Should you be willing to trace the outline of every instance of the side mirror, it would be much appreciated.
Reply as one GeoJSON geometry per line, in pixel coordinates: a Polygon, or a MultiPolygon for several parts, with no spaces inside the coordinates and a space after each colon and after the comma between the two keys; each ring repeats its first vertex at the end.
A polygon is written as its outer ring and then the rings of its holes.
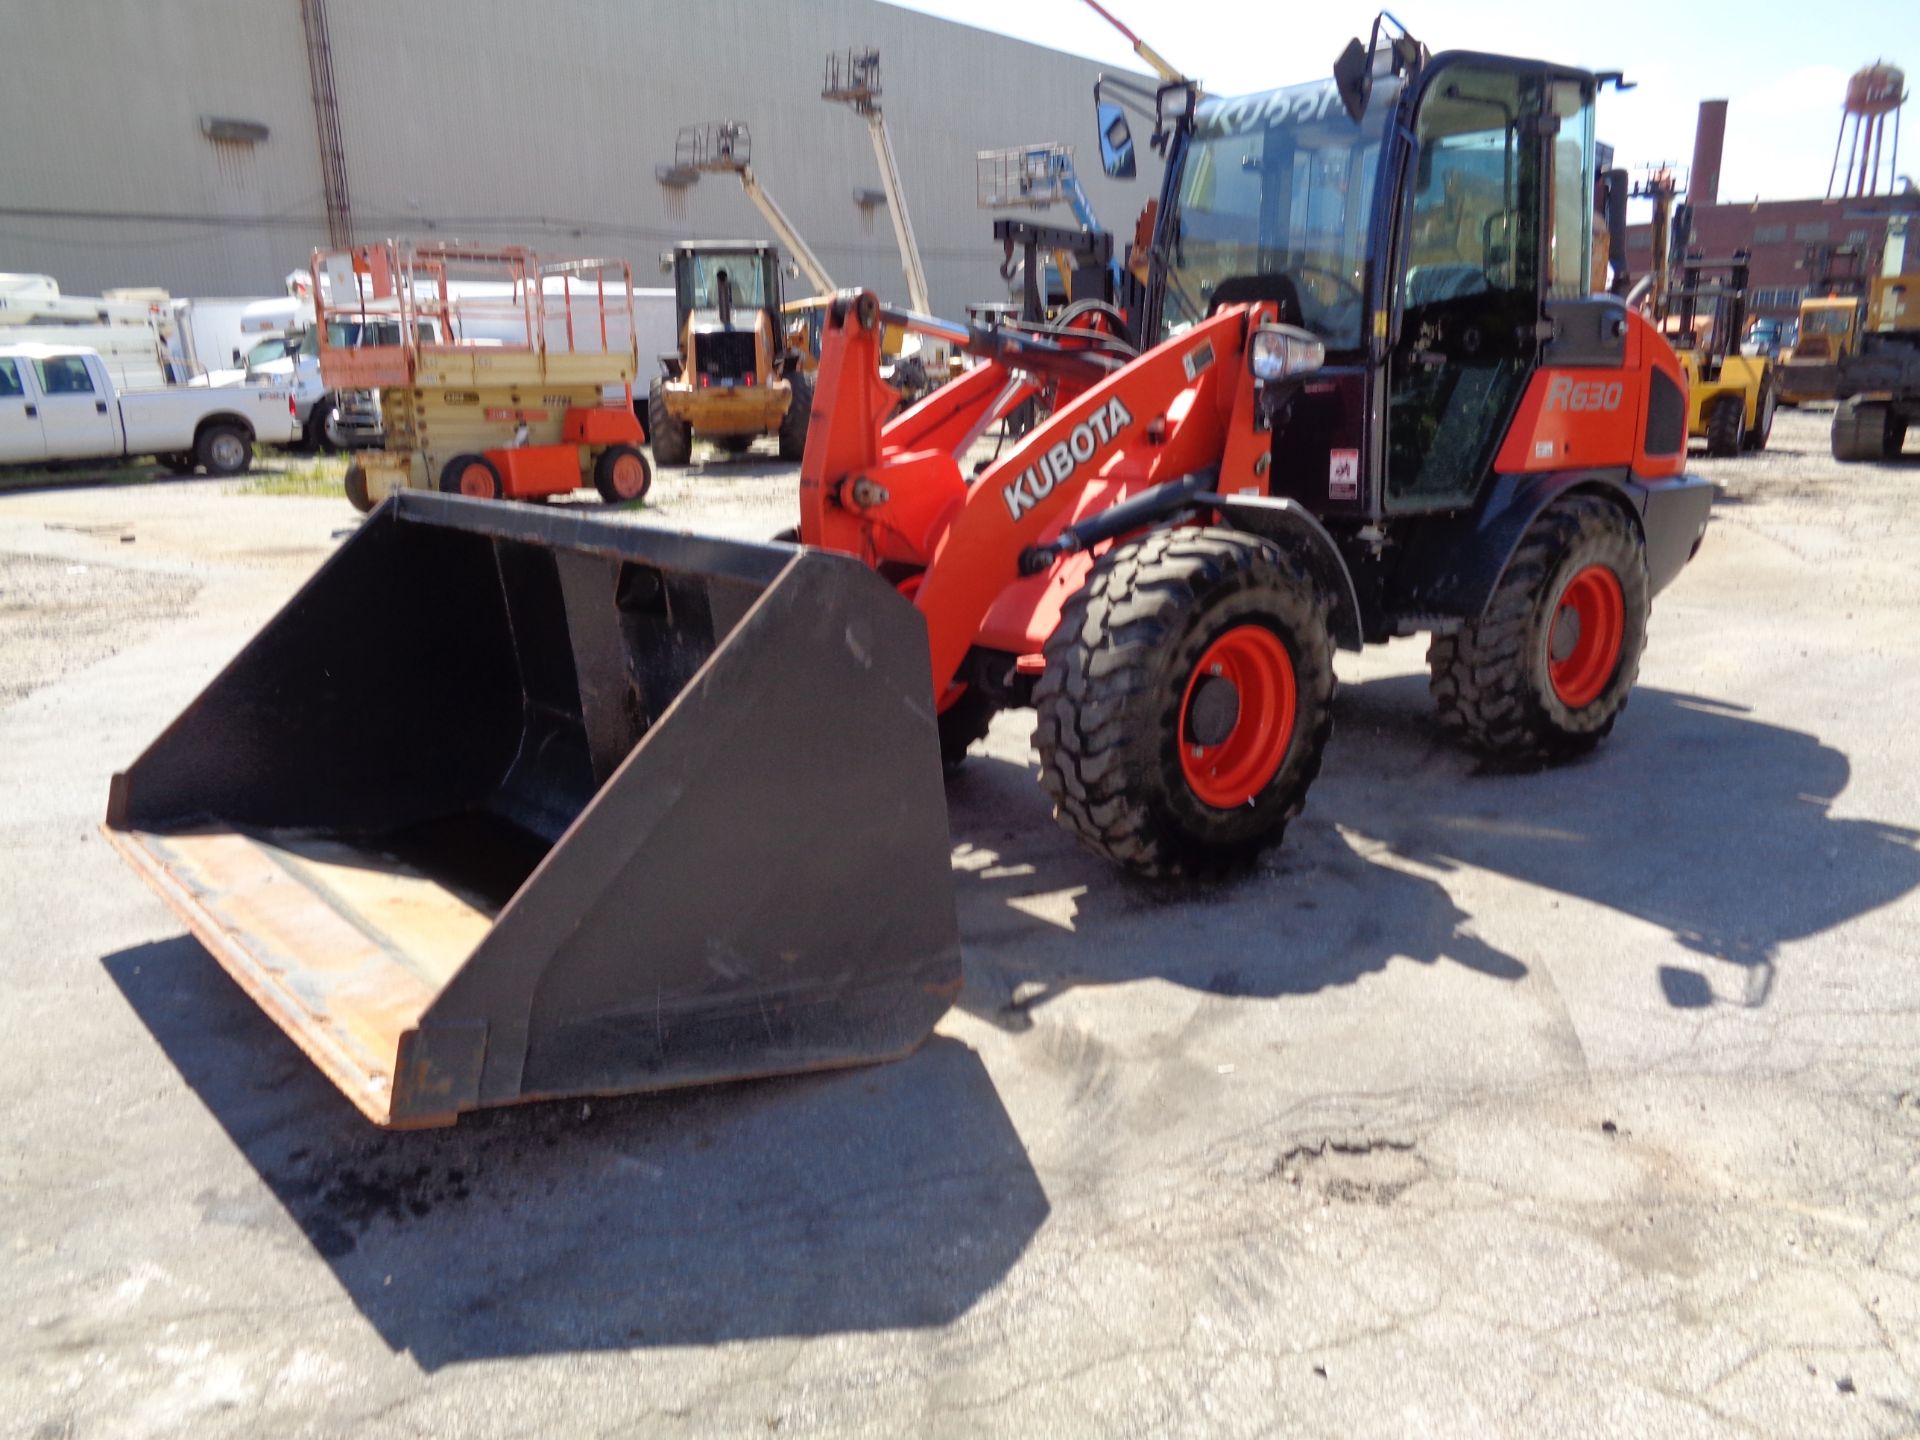
{"type": "Polygon", "coordinates": [[[1357,122],[1364,116],[1370,97],[1372,81],[1371,57],[1356,37],[1351,39],[1334,64],[1333,77],[1343,106],[1351,119],[1357,122]]]}
{"type": "Polygon", "coordinates": [[[1096,110],[1102,166],[1108,176],[1118,179],[1132,179],[1136,174],[1136,160],[1129,122],[1121,105],[1108,101],[1097,101],[1096,110]]]}

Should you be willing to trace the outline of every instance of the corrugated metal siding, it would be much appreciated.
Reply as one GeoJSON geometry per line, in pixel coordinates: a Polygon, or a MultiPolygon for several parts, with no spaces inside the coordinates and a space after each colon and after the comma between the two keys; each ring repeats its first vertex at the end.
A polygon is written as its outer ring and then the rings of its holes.
{"type": "MultiPolygon", "coordinates": [[[[731,177],[712,174],[677,196],[654,181],[681,124],[739,118],[753,127],[755,170],[840,282],[905,295],[889,217],[856,205],[853,192],[881,183],[863,120],[818,98],[827,52],[871,45],[881,49],[885,108],[937,309],[956,314],[967,301],[1003,297],[989,216],[974,206],[976,150],[1053,138],[1076,144],[1102,219],[1123,236],[1150,192],[1148,184],[1116,185],[1098,174],[1090,96],[1098,67],[1065,55],[867,0],[407,0],[327,0],[355,226],[363,240],[407,233],[528,243],[549,251],[625,254],[652,283],[657,253],[680,237],[764,235],[764,226],[731,177]]],[[[0,15],[0,172],[9,178],[0,206],[188,218],[60,221],[0,213],[0,269],[47,270],[75,293],[111,284],[161,284],[181,294],[269,291],[325,237],[314,124],[297,0],[161,0],[109,10],[59,0],[14,0],[0,15]],[[267,122],[273,136],[248,155],[204,140],[197,125],[204,112],[267,122]]]]}

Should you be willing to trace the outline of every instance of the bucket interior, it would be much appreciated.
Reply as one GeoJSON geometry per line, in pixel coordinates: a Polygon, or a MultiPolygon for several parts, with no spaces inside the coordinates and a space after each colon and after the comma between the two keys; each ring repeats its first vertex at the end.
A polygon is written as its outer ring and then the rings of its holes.
{"type": "Polygon", "coordinates": [[[565,542],[565,526],[537,513],[482,529],[405,520],[389,509],[374,517],[114,785],[108,835],[230,970],[369,1115],[384,1121],[403,1038],[484,938],[503,908],[778,574],[791,553],[771,547],[694,543],[661,560],[565,542]]]}

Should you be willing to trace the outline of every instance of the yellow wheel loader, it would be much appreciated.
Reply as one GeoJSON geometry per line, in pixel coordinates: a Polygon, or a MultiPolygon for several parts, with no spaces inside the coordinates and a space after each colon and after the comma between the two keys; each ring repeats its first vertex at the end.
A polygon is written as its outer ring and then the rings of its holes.
{"type": "Polygon", "coordinates": [[[681,244],[661,258],[663,269],[674,275],[678,352],[661,358],[664,374],[653,382],[648,396],[647,429],[658,464],[680,466],[690,463],[694,439],[707,439],[729,453],[742,454],[761,436],[775,437],[781,459],[798,462],[804,449],[812,399],[812,384],[801,368],[802,352],[788,343],[788,319],[783,315],[780,252],[767,242],[702,242],[681,244]]]}

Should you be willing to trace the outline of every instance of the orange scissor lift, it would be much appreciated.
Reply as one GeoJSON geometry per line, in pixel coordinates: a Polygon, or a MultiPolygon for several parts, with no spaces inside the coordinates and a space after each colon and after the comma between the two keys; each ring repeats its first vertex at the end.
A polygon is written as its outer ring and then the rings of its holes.
{"type": "Polygon", "coordinates": [[[348,497],[363,512],[400,489],[434,489],[481,498],[541,499],[592,484],[609,503],[638,501],[651,485],[645,434],[631,403],[637,359],[630,265],[617,259],[544,260],[528,248],[391,242],[315,253],[312,260],[320,367],[329,389],[378,391],[385,438],[383,448],[357,454],[345,477],[348,497]]]}

